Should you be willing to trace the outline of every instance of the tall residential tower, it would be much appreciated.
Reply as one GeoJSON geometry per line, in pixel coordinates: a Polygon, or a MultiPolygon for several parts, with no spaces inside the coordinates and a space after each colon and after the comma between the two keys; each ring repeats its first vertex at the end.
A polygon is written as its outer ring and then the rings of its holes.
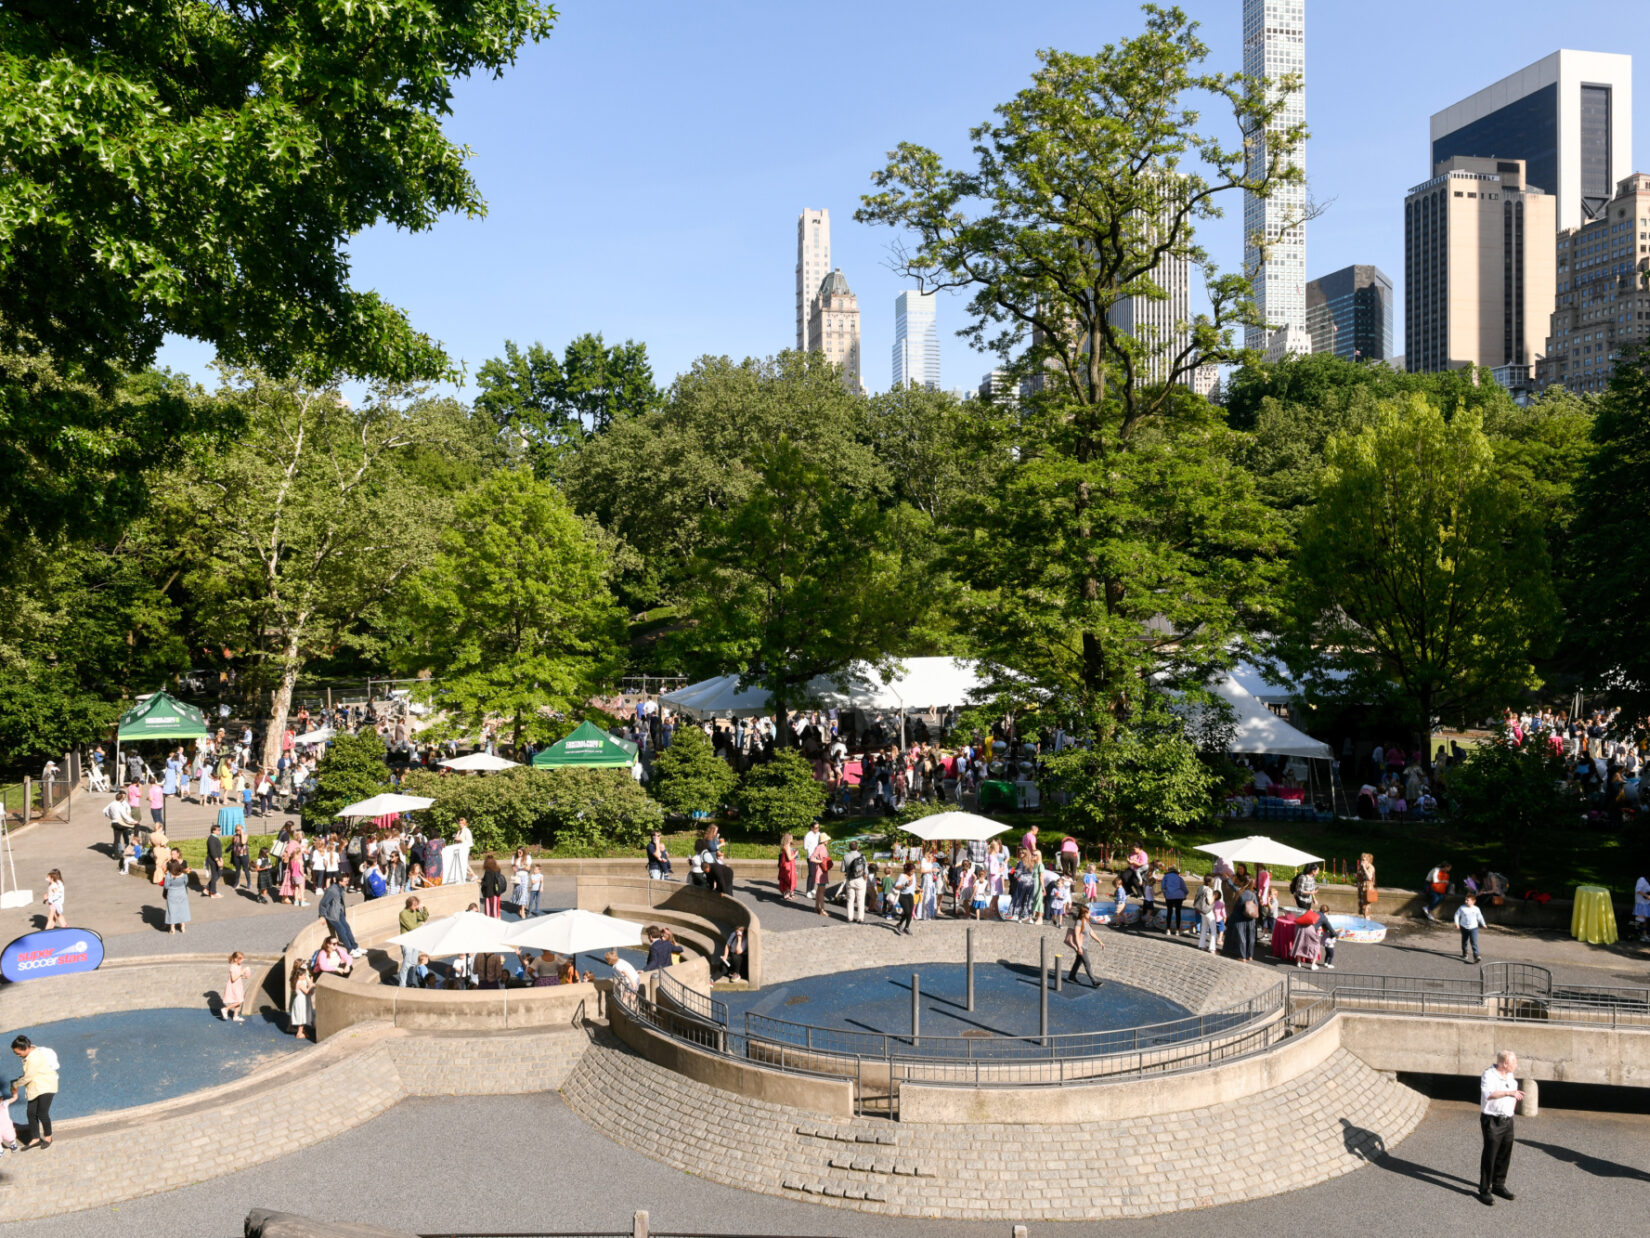
{"type": "MultiPolygon", "coordinates": [[[[1304,182],[1279,185],[1266,198],[1244,194],[1245,271],[1252,280],[1260,316],[1270,328],[1246,327],[1245,346],[1275,354],[1311,351],[1306,329],[1305,222],[1307,192],[1304,182]]],[[[1280,130],[1305,122],[1304,69],[1304,0],[1243,0],[1243,73],[1274,82],[1291,73],[1300,77],[1302,89],[1290,95],[1275,123],[1280,130]]],[[[1249,174],[1258,175],[1266,166],[1268,133],[1253,134],[1249,148],[1249,174]]],[[[1304,149],[1295,150],[1291,164],[1304,170],[1304,149]]]]}
{"type": "Polygon", "coordinates": [[[892,385],[895,390],[911,385],[937,390],[940,386],[940,350],[937,322],[935,294],[910,290],[899,293],[895,305],[895,339],[892,351],[892,385]]]}
{"type": "Polygon", "coordinates": [[[1357,264],[1311,281],[1307,286],[1307,325],[1314,352],[1332,352],[1344,359],[1356,361],[1390,361],[1394,352],[1394,288],[1391,280],[1377,266],[1357,264]]]}
{"type": "Polygon", "coordinates": [[[796,347],[798,351],[808,351],[822,347],[818,340],[810,336],[811,325],[821,285],[831,271],[830,224],[828,209],[804,209],[798,219],[796,282],[796,347]]]}
{"type": "Polygon", "coordinates": [[[828,360],[842,368],[844,384],[850,392],[861,391],[860,314],[856,297],[840,269],[835,269],[823,279],[813,299],[809,328],[810,349],[822,352],[828,360]]]}

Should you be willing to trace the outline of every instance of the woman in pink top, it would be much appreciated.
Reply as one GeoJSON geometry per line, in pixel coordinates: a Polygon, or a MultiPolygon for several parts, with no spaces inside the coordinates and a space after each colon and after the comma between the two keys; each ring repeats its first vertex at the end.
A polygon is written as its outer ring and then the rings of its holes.
{"type": "Polygon", "coordinates": [[[316,967],[319,972],[344,976],[348,976],[353,965],[349,953],[342,948],[335,936],[329,936],[324,943],[317,955],[316,967]]]}
{"type": "Polygon", "coordinates": [[[156,824],[162,823],[164,816],[164,794],[162,784],[157,781],[149,783],[148,797],[152,820],[156,824]]]}
{"type": "Polygon", "coordinates": [[[142,798],[142,788],[140,782],[132,781],[126,785],[126,796],[128,805],[135,817],[141,808],[142,798]]]}

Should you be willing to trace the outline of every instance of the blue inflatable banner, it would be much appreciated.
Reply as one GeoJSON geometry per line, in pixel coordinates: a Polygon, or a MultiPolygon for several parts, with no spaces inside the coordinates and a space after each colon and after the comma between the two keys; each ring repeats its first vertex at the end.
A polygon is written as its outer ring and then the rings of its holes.
{"type": "Polygon", "coordinates": [[[26,934],[12,941],[0,954],[0,973],[6,980],[14,982],[96,970],[104,960],[104,944],[96,932],[83,928],[59,928],[26,934]]]}

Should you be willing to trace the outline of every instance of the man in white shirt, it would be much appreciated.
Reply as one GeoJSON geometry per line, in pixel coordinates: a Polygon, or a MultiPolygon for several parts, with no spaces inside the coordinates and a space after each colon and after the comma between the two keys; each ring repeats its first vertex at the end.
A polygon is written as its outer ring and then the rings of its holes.
{"type": "Polygon", "coordinates": [[[103,814],[111,823],[116,861],[125,869],[126,853],[130,847],[132,831],[136,823],[129,810],[125,797],[117,795],[103,810],[103,814]]]}
{"type": "Polygon", "coordinates": [[[808,876],[805,894],[809,897],[813,897],[816,884],[819,879],[818,868],[813,859],[814,852],[819,843],[821,830],[816,821],[810,827],[803,838],[802,854],[808,864],[808,876]]]}
{"type": "Polygon", "coordinates": [[[1650,876],[1640,876],[1635,884],[1633,916],[1636,928],[1641,938],[1650,938],[1650,876]]]}
{"type": "Polygon", "coordinates": [[[623,989],[627,995],[633,995],[637,992],[639,984],[639,974],[631,963],[620,956],[617,950],[608,950],[604,957],[611,969],[615,987],[623,989]]]}
{"type": "Polygon", "coordinates": [[[1514,1108],[1524,1096],[1516,1077],[1517,1057],[1512,1051],[1502,1050],[1498,1054],[1494,1065],[1483,1073],[1481,1080],[1481,1127],[1483,1142],[1478,1199],[1484,1205],[1493,1206],[1496,1195],[1511,1202],[1515,1197],[1505,1184],[1514,1138],[1514,1108]]]}

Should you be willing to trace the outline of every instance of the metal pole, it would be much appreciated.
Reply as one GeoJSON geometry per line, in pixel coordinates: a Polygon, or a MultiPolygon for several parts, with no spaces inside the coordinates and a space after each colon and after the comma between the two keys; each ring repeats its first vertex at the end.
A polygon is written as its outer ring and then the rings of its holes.
{"type": "Polygon", "coordinates": [[[965,931],[966,953],[966,1011],[973,1012],[975,1007],[974,934],[974,927],[967,927],[965,931]]]}
{"type": "Polygon", "coordinates": [[[1062,972],[1061,955],[1056,951],[1053,961],[1054,991],[1058,994],[1062,991],[1062,972]]]}
{"type": "Polygon", "coordinates": [[[1039,937],[1040,951],[1039,977],[1040,985],[1039,1035],[1041,1044],[1048,1044],[1048,945],[1046,937],[1039,937]]]}
{"type": "Polygon", "coordinates": [[[911,973],[911,1022],[912,1028],[911,1041],[914,1048],[918,1043],[920,1024],[920,998],[919,977],[918,973],[911,973]]]}

